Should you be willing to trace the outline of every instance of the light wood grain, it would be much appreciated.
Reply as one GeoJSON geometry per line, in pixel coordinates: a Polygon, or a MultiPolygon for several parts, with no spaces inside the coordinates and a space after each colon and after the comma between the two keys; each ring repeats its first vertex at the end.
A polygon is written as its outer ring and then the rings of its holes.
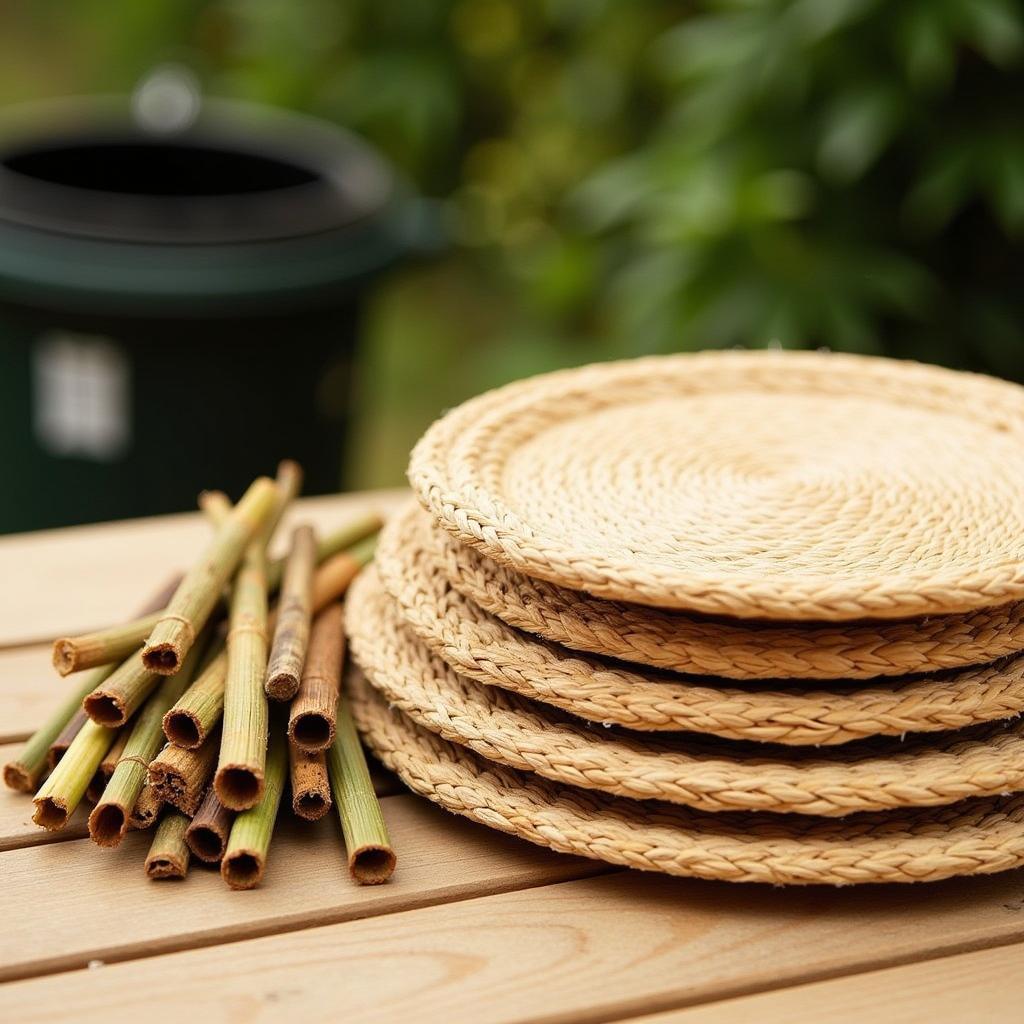
{"type": "Polygon", "coordinates": [[[117,850],[102,850],[86,840],[12,851],[0,857],[4,888],[5,925],[0,931],[0,980],[81,966],[96,958],[106,961],[154,954],[165,950],[225,942],[235,938],[405,910],[421,905],[534,886],[608,870],[603,864],[555,855],[450,816],[419,798],[402,796],[383,799],[384,814],[400,857],[400,869],[391,883],[381,887],[360,887],[349,879],[340,832],[334,814],[313,824],[285,817],[272,846],[263,886],[248,894],[229,893],[218,873],[196,867],[182,884],[154,884],[143,875],[142,865],[151,835],[132,832],[117,850]]]}
{"type": "Polygon", "coordinates": [[[60,677],[52,667],[50,646],[45,644],[4,650],[0,650],[0,742],[9,742],[26,739],[62,701],[69,687],[78,685],[78,676],[60,677]]]}
{"type": "Polygon", "coordinates": [[[959,955],[711,1004],[636,1018],[620,1024],[823,1024],[863,1024],[867,1021],[883,1021],[887,1024],[984,1024],[1018,1020],[1024,1015],[1024,947],[1014,945],[959,955]]]}
{"type": "MultiPolygon", "coordinates": [[[[0,577],[4,582],[0,598],[0,646],[23,645],[103,627],[122,620],[170,575],[191,565],[209,537],[209,526],[198,513],[183,514],[0,537],[0,577]]],[[[326,533],[352,512],[378,510],[385,514],[396,506],[405,492],[387,491],[302,499],[287,514],[278,538],[287,537],[295,522],[307,521],[326,533]]]]}
{"type": "Polygon", "coordinates": [[[118,964],[99,969],[14,983],[0,991],[8,1016],[19,1021],[48,1021],[61,1012],[72,990],[77,1021],[102,1021],[139,1016],[152,1023],[187,1015],[206,1021],[346,1020],[346,1024],[373,1022],[508,1024],[525,1021],[602,1021],[903,962],[1020,940],[1024,935],[1019,876],[1007,875],[898,889],[785,890],[681,880],[627,872],[596,878],[118,964]]]}

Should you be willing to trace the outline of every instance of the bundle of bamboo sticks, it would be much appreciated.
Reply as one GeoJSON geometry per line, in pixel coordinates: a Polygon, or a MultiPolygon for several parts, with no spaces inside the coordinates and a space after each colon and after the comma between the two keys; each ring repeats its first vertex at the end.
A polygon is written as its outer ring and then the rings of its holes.
{"type": "Polygon", "coordinates": [[[285,510],[301,489],[302,472],[294,461],[280,464],[276,479],[258,478],[234,507],[222,492],[204,492],[199,503],[214,527],[212,539],[194,566],[155,595],[134,621],[87,635],[56,640],[53,666],[74,684],[63,703],[3,772],[6,786],[33,795],[35,823],[52,831],[63,829],[84,798],[94,804],[87,823],[91,839],[102,847],[118,847],[129,829],[156,828],[144,867],[150,879],[185,877],[191,857],[218,867],[232,889],[255,888],[263,877],[276,819],[289,777],[292,813],[305,820],[318,820],[335,807],[340,820],[350,872],[359,883],[386,882],[396,863],[364,756],[342,692],[344,649],[341,599],[353,578],[371,560],[380,516],[362,514],[320,540],[308,524],[293,529],[287,557],[271,562],[266,549],[285,510]]]}

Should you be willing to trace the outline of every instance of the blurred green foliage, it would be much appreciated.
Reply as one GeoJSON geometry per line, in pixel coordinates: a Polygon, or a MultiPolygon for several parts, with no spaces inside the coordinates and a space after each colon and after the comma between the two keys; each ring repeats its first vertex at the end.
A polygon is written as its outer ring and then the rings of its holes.
{"type": "Polygon", "coordinates": [[[196,70],[208,91],[293,107],[345,123],[373,139],[440,208],[452,245],[438,260],[394,275],[377,290],[363,343],[360,443],[349,481],[365,484],[398,480],[409,443],[441,408],[487,386],[539,370],[614,356],[728,345],[820,346],[909,356],[1024,378],[1024,293],[1017,259],[1024,230],[1024,7],[1014,0],[711,0],[683,3],[595,0],[444,0],[422,3],[315,0],[81,0],[72,6],[50,0],[4,12],[0,87],[10,100],[66,92],[125,90],[158,61],[181,61],[196,70]]]}

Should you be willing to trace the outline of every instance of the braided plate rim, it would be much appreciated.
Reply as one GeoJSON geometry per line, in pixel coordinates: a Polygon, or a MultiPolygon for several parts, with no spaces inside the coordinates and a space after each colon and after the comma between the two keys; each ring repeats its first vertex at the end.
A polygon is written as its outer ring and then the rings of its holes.
{"type": "Polygon", "coordinates": [[[1024,495],[1015,481],[1024,478],[1024,389],[995,379],[902,361],[811,352],[732,352],[650,357],[547,374],[480,395],[431,425],[412,452],[408,477],[423,506],[452,534],[518,572],[611,599],[739,617],[844,620],[963,612],[1024,599],[1024,495]]]}
{"type": "MultiPolygon", "coordinates": [[[[788,687],[778,680],[772,688],[726,686],[715,680],[691,679],[580,654],[517,631],[455,590],[410,528],[418,519],[398,513],[386,525],[379,537],[375,563],[383,585],[399,605],[406,623],[427,646],[462,675],[486,684],[498,686],[594,722],[614,724],[638,731],[699,732],[727,738],[797,745],[832,745],[872,736],[949,730],[1020,715],[1024,708],[1024,655],[980,668],[941,673],[933,676],[853,689],[788,687]]],[[[362,591],[357,579],[353,599],[362,591]]]]}
{"type": "Polygon", "coordinates": [[[354,718],[368,748],[412,790],[447,809],[479,823],[551,849],[632,868],[690,877],[776,884],[835,884],[935,881],[954,876],[993,873],[1024,864],[1024,796],[980,798],[947,807],[861,814],[839,820],[797,815],[782,817],[740,812],[717,814],[611,797],[541,780],[494,764],[415,725],[400,712],[389,710],[382,697],[355,671],[350,673],[347,690],[354,718]]]}
{"type": "Polygon", "coordinates": [[[1024,724],[986,726],[966,739],[961,732],[883,745],[872,743],[830,749],[830,756],[789,748],[787,757],[776,751],[751,751],[743,745],[690,738],[678,743],[604,733],[553,712],[546,715],[527,699],[464,679],[424,646],[401,621],[400,612],[371,570],[357,594],[346,604],[346,623],[352,654],[369,683],[416,724],[491,761],[554,781],[639,800],[655,799],[714,812],[736,810],[810,814],[835,818],[860,811],[949,804],[971,797],[1006,794],[1024,789],[1024,724]]]}
{"type": "MultiPolygon", "coordinates": [[[[912,620],[798,624],[712,619],[677,611],[602,599],[514,572],[442,530],[429,529],[422,532],[452,586],[479,605],[512,626],[574,650],[601,655],[664,670],[742,680],[789,679],[872,679],[980,665],[1024,651],[1024,602],[1014,602],[991,609],[912,620]]],[[[416,514],[429,523],[429,517],[416,505],[416,514]]]]}

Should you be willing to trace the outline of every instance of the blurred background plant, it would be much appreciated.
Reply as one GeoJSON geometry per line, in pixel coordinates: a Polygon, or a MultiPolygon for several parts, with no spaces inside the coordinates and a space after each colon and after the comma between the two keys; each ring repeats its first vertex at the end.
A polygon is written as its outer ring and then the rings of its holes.
{"type": "Polygon", "coordinates": [[[0,92],[7,101],[73,93],[128,90],[157,63],[174,60],[195,69],[206,91],[299,109],[343,123],[373,140],[439,208],[451,245],[436,259],[395,273],[377,289],[361,340],[358,434],[345,484],[366,486],[399,482],[409,446],[433,415],[474,392],[526,374],[603,358],[721,346],[815,346],[907,356],[1024,379],[1024,296],[1017,259],[1024,228],[1024,8],[1014,0],[729,0],[682,3],[597,0],[348,0],[79,0],[74,5],[41,0],[5,9],[0,18],[0,92]]]}

